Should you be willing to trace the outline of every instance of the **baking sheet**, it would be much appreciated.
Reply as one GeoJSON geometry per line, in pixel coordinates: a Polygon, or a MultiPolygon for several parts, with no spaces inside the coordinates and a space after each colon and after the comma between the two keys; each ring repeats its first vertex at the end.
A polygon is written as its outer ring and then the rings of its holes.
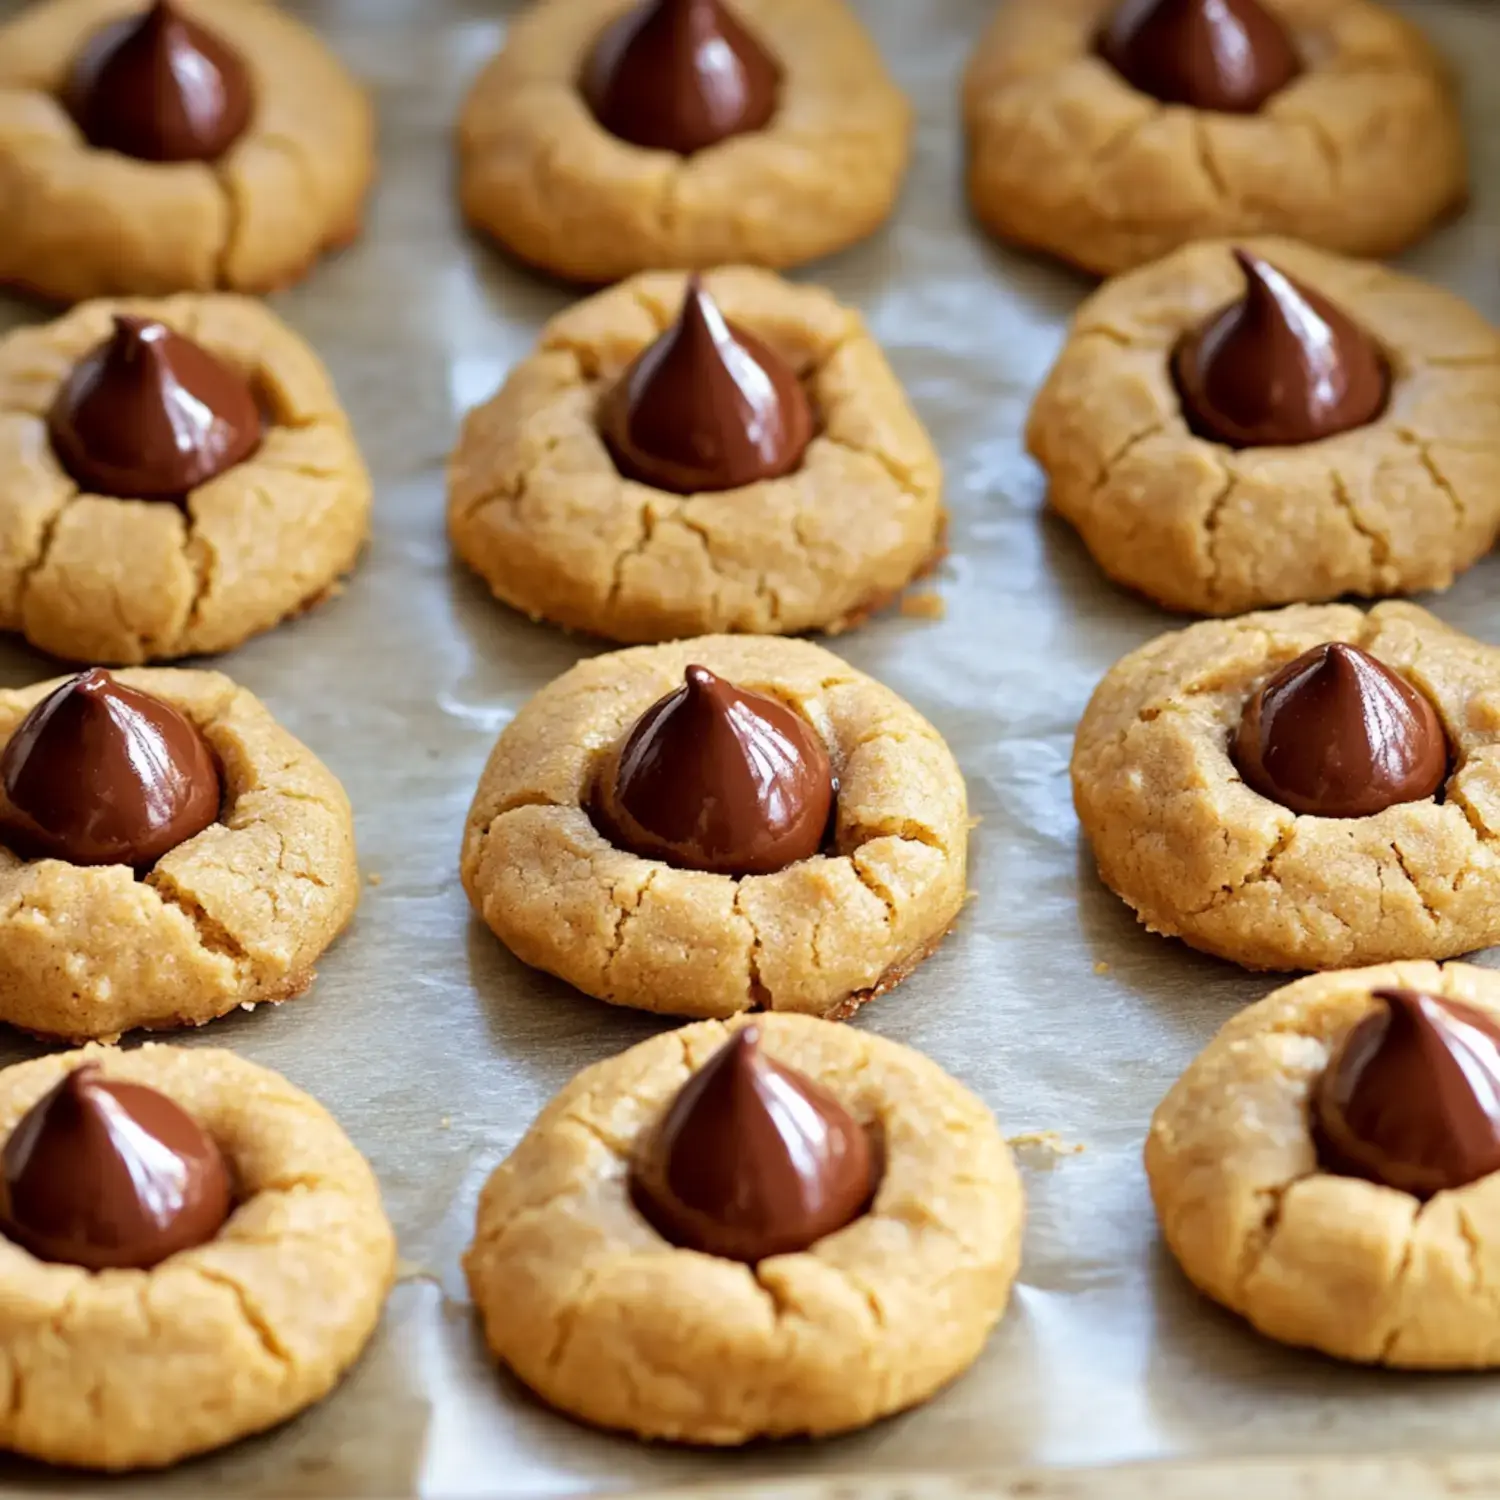
{"type": "MultiPolygon", "coordinates": [[[[375,1164],[400,1235],[405,1273],[372,1351],[333,1399],[287,1428],[171,1474],[111,1484],[114,1496],[480,1496],[774,1478],[1303,1454],[1480,1453],[1496,1449],[1497,1381],[1469,1376],[1420,1379],[1349,1370],[1268,1344],[1194,1296],[1159,1247],[1138,1156],[1150,1110],[1215,1027],[1269,984],[1146,934],[1095,879],[1071,810],[1066,771],[1073,727],[1097,678],[1121,655],[1174,622],[1106,584],[1068,530],[1042,513],[1042,483],[1021,449],[1024,414],[1087,284],[1064,270],[991,247],[968,223],[962,203],[957,78],[994,0],[863,0],[860,7],[921,112],[917,162],[896,220],[868,245],[804,273],[863,308],[937,440],[947,466],[953,554],[937,579],[947,618],[883,617],[834,648],[909,698],[945,732],[966,774],[976,815],[971,882],[979,896],[938,956],[856,1022],[926,1051],[984,1096],[1010,1135],[1056,1131],[1053,1141],[1022,1147],[1031,1217],[1014,1305],[975,1371],[924,1409],[849,1439],[718,1454],[647,1447],[578,1427],[538,1406],[483,1358],[459,1267],[481,1181],[575,1070],[650,1035],[662,1022],[599,1005],[516,963],[471,916],[455,871],[463,815],[492,740],[529,696],[595,646],[508,614],[448,558],[441,469],[463,409],[488,395],[570,293],[516,269],[460,232],[453,205],[448,134],[466,82],[498,44],[516,4],[461,0],[304,0],[296,5],[380,95],[382,178],[364,240],[274,304],[329,361],[378,482],[374,547],[343,598],[223,661],[334,767],[354,799],[364,868],[379,880],[305,1001],[220,1022],[185,1043],[230,1046],[284,1073],[326,1102],[375,1164]]],[[[1479,191],[1469,213],[1407,262],[1500,316],[1500,8],[1434,0],[1409,5],[1467,76],[1479,191]]],[[[1500,641],[1500,560],[1487,560],[1433,607],[1478,637],[1500,641]]],[[[80,1477],[0,1464],[0,1495],[76,1492],[80,1477]]],[[[0,645],[0,684],[18,685],[60,670],[19,646],[0,645]]],[[[41,310],[0,299],[0,329],[43,317],[41,310]]],[[[0,1064],[31,1048],[5,1037],[0,1064]]]]}

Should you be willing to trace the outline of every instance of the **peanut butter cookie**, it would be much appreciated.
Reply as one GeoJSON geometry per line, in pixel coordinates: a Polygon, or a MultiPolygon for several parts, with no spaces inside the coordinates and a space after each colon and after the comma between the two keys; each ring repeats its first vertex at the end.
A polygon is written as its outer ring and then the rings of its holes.
{"type": "Polygon", "coordinates": [[[0,252],[0,280],[62,302],[109,295],[154,295],[216,288],[262,292],[298,280],[326,249],[354,239],[373,168],[373,114],[363,92],[314,33],[273,6],[248,0],[42,0],[0,28],[0,252]]]}
{"type": "Polygon", "coordinates": [[[1006,1305],[1019,1262],[1024,1203],[1015,1166],[988,1109],[929,1060],[889,1041],[807,1017],[769,1015],[750,1024],[707,1022],[655,1038],[581,1074],[553,1101],[484,1189],[465,1270],[491,1351],[544,1399],[584,1421],[657,1439],[724,1446],[761,1438],[846,1432],[923,1401],[971,1365],[1006,1305]]]}
{"type": "Polygon", "coordinates": [[[1454,295],[1379,266],[1349,261],[1287,241],[1197,244],[1107,285],[1085,304],[1031,415],[1027,441],[1050,481],[1050,498],[1110,577],[1175,610],[1224,616],[1267,605],[1441,589],[1492,547],[1500,521],[1500,332],[1454,295]]]}
{"type": "Polygon", "coordinates": [[[1488,1290],[1499,1245],[1491,1215],[1500,1211],[1500,1120],[1493,1111],[1500,1088],[1500,976],[1458,964],[1402,963],[1312,977],[1283,988],[1230,1021],[1157,1108],[1144,1157],[1158,1216],[1172,1251],[1196,1286],[1273,1338],[1349,1360],[1412,1369],[1492,1368],[1500,1364],[1500,1315],[1488,1290]]]}
{"type": "Polygon", "coordinates": [[[654,268],[704,268],[737,261],[782,268],[827,255],[869,235],[887,218],[910,156],[911,112],[862,25],[841,0],[549,0],[531,7],[510,24],[506,45],[474,82],[458,126],[461,198],[468,220],[519,258],[567,279],[601,284],[654,268]]]}
{"type": "Polygon", "coordinates": [[[69,660],[129,665],[228,650],[321,600],[354,563],[368,533],[371,486],[347,420],[325,370],[306,344],[260,304],[237,296],[185,296],[161,302],[88,303],[51,324],[20,329],[0,339],[0,629],[20,631],[34,646],[69,660]]]}
{"type": "Polygon", "coordinates": [[[741,268],[712,272],[698,283],[673,274],[644,275],[572,307],[547,325],[537,352],[514,369],[496,398],[470,413],[449,469],[449,530],[456,549],[503,601],[533,616],[631,644],[720,631],[775,634],[846,629],[886,603],[940,555],[944,522],[939,459],[883,355],[858,316],[820,289],[795,286],[770,273],[741,268]]]}
{"type": "Polygon", "coordinates": [[[968,829],[965,784],[939,733],[893,693],[814,645],[771,638],[710,637],[607,655],[581,663],[541,692],[509,724],[488,761],[469,815],[462,856],[463,881],[477,912],[518,957],[609,1003],[691,1017],[725,1017],[754,1008],[842,1016],[896,984],[936,948],[956,918],[964,898],[968,829]]]}
{"type": "Polygon", "coordinates": [[[1195,240],[1278,233],[1362,258],[1393,254],[1420,238],[1467,197],[1467,162],[1454,78],[1413,24],[1369,0],[1136,0],[1005,0],[979,45],[965,81],[970,200],[980,221],[999,238],[1042,249],[1093,272],[1110,275],[1149,262],[1195,240]]]}
{"type": "Polygon", "coordinates": [[[1150,929],[1257,970],[1327,969],[1406,958],[1444,959],[1500,943],[1500,651],[1457,633],[1414,605],[1384,603],[1367,614],[1348,606],[1301,607],[1200,624],[1160,638],[1117,663],[1097,689],[1078,729],[1072,764],[1075,804],[1104,879],[1150,929]]]}
{"type": "Polygon", "coordinates": [[[374,1330],[395,1272],[395,1243],[372,1172],[333,1119],[317,1103],[275,1074],[223,1051],[149,1046],[127,1052],[95,1047],[27,1062],[0,1072],[0,1133],[5,1139],[0,1217],[0,1348],[4,1358],[0,1448],[53,1464],[114,1471],[162,1467],[274,1426],[325,1397],[353,1362],[374,1330]]]}
{"type": "Polygon", "coordinates": [[[311,985],[314,963],[349,921],[357,903],[358,883],[351,811],[340,783],[250,693],[214,673],[160,670],[110,674],[99,670],[0,697],[0,1020],[48,1038],[113,1040],[126,1030],[203,1024],[234,1009],[295,998],[311,985]]]}

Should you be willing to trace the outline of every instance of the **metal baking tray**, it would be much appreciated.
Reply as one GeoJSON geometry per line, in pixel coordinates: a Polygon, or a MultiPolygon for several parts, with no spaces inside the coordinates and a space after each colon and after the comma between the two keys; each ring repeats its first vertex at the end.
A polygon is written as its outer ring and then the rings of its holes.
{"type": "MultiPolygon", "coordinates": [[[[863,247],[801,273],[863,309],[939,444],[947,469],[952,555],[935,580],[944,618],[889,612],[833,647],[904,695],[944,731],[966,774],[976,816],[971,883],[978,895],[938,955],[854,1022],[924,1050],[980,1093],[1018,1144],[1031,1206],[1024,1265],[1011,1309],[976,1368],[927,1407],[848,1439],[715,1453],[643,1445],[580,1427],[539,1405],[485,1359],[459,1267],[481,1181],[574,1071],[650,1035],[663,1021],[606,1007],[520,965],[472,918],[456,872],[465,809],[493,739],[531,694],[598,645],[509,614],[450,559],[443,524],[443,465],[464,408],[488,396],[569,296],[465,236],[455,210],[449,135],[466,83],[500,42],[516,0],[302,0],[295,4],[379,95],[382,172],[363,240],[273,303],[329,362],[378,483],[374,545],[343,596],[221,662],[331,764],[352,795],[368,885],[359,917],[304,1000],[214,1024],[184,1044],[229,1046],[284,1073],[327,1103],[376,1165],[402,1244],[403,1274],[372,1350],[333,1398],[284,1429],[172,1472],[104,1484],[23,1464],[0,1464],[0,1495],[466,1497],[775,1482],[806,1496],[949,1492],[940,1478],[914,1486],[892,1476],[981,1474],[984,1492],[1051,1496],[1432,1495],[1500,1487],[1500,1382],[1480,1377],[1408,1377],[1350,1369],[1270,1344],[1192,1294],[1160,1246],[1138,1157],[1150,1111],[1183,1066],[1234,1011],[1271,985],[1146,933],[1097,881],[1072,813],[1066,772],[1074,726],[1095,682],[1118,657],[1176,622],[1106,583],[1068,530],[1044,512],[1042,482],[1021,446],[1026,409],[1088,284],[1066,270],[992,246],[970,224],[962,196],[958,78],[995,0],[860,0],[859,7],[921,111],[916,161],[895,221],[863,247]]],[[[1413,0],[1411,10],[1465,76],[1478,187],[1472,207],[1405,262],[1500,317],[1500,8],[1486,0],[1413,0]]],[[[1500,641],[1500,561],[1489,558],[1432,607],[1477,637],[1500,641]]],[[[12,642],[0,646],[0,684],[19,685],[62,669],[12,642]]],[[[45,310],[0,298],[0,329],[47,317],[45,310]]],[[[0,1064],[29,1055],[35,1044],[6,1036],[0,1064]]]]}

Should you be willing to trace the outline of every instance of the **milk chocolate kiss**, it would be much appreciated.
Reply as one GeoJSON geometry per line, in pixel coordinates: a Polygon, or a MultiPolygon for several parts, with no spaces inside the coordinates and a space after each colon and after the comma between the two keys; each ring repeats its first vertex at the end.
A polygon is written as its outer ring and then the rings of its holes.
{"type": "Polygon", "coordinates": [[[223,155],[248,126],[253,109],[253,90],[248,70],[238,53],[219,36],[186,16],[167,0],[159,0],[143,12],[110,23],[91,36],[75,59],[64,90],[65,103],[88,141],[96,147],[152,162],[212,161],[223,155]]]}
{"type": "Polygon", "coordinates": [[[736,876],[772,873],[818,853],[826,834],[836,789],[828,755],[820,736],[797,713],[772,698],[736,688],[702,666],[688,666],[683,686],[650,707],[606,762],[595,799],[595,818],[610,841],[642,856],[685,868],[736,876]]]}
{"type": "Polygon", "coordinates": [[[762,129],[776,113],[782,71],[775,60],[721,0],[646,0],[609,25],[596,42],[585,65],[582,82],[583,95],[599,123],[614,136],[639,146],[688,156],[733,136],[762,129]]]}
{"type": "Polygon", "coordinates": [[[808,1078],[763,1054],[758,1028],[750,1025],[736,1034],[681,1090],[634,1160],[631,1178],[634,1199],[641,1213],[671,1244],[750,1264],[772,1256],[801,1252],[865,1213],[877,1186],[876,1162],[865,1132],[832,1095],[808,1078]]]}
{"type": "Polygon", "coordinates": [[[0,833],[23,854],[84,865],[124,864],[142,869],[218,820],[221,800],[220,777],[213,758],[199,731],[170,704],[117,682],[109,673],[95,668],[71,680],[43,700],[24,720],[0,757],[0,777],[7,801],[0,833]]]}
{"type": "Polygon", "coordinates": [[[1238,249],[1235,255],[1247,278],[1247,294],[1182,341],[1174,355],[1174,371],[1187,422],[1198,436],[1236,448],[1279,447],[1307,444],[1368,425],[1380,418],[1389,401],[1390,375],[1386,360],[1370,336],[1326,297],[1296,282],[1259,257],[1238,249]]]}
{"type": "Polygon", "coordinates": [[[85,492],[121,498],[174,501],[255,453],[262,438],[262,421],[253,391],[243,378],[197,344],[146,318],[116,316],[114,334],[79,360],[57,394],[49,414],[49,436],[59,461],[85,492]]]}
{"type": "Polygon", "coordinates": [[[605,398],[600,411],[600,430],[621,474],[670,493],[687,494],[728,490],[791,473],[799,466],[813,434],[812,410],[794,371],[775,352],[746,331],[728,323],[697,277],[690,279],[678,321],[639,356],[605,398]]]}
{"type": "Polygon", "coordinates": [[[1102,55],[1134,88],[1165,103],[1224,113],[1253,113],[1302,72],[1294,44],[1283,25],[1256,0],[1124,0],[1107,23],[1098,43],[1102,55]]]}
{"type": "Polygon", "coordinates": [[[20,1120],[4,1146],[0,1231],[39,1258],[99,1270],[111,1268],[148,1269],[172,1255],[215,1238],[231,1209],[229,1175],[218,1147],[193,1118],[167,1097],[141,1084],[107,1079],[95,1063],[73,1070],[20,1120]]]}
{"type": "Polygon", "coordinates": [[[1460,1003],[1413,991],[1391,989],[1375,993],[1382,1006],[1351,1029],[1336,1048],[1313,1096],[1315,1132],[1323,1165],[1336,1173],[1367,1178],[1423,1198],[1459,1187],[1500,1170],[1500,1031],[1486,1014],[1460,1003]]]}
{"type": "Polygon", "coordinates": [[[1296,813],[1331,818],[1354,818],[1374,815],[1394,805],[1432,798],[1446,781],[1450,756],[1445,733],[1433,704],[1406,681],[1359,648],[1335,642],[1312,649],[1274,674],[1247,702],[1234,743],[1233,758],[1246,783],[1262,795],[1296,813]]]}

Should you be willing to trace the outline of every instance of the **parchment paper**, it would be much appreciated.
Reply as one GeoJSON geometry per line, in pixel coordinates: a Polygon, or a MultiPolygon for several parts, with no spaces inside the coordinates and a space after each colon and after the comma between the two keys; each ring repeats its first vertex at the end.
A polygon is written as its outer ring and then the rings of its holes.
{"type": "MultiPolygon", "coordinates": [[[[860,7],[921,112],[917,161],[896,221],[865,247],[804,272],[863,309],[939,443],[947,468],[953,555],[937,579],[947,617],[936,622],[890,614],[833,646],[917,704],[946,734],[967,776],[976,815],[971,882],[978,896],[938,956],[855,1022],[925,1050],[984,1096],[1010,1135],[1056,1131],[1053,1142],[1020,1147],[1031,1205],[1024,1266],[1011,1311],[974,1372],[924,1409],[847,1440],[718,1454],[647,1447],[583,1429],[538,1406],[483,1358],[459,1269],[481,1181],[573,1071],[649,1035],[663,1022],[610,1009],[520,966],[471,916],[455,871],[462,819],[491,742],[526,698],[598,645],[524,622],[450,562],[443,529],[442,466],[464,408],[488,396],[570,294],[508,264],[457,226],[448,146],[465,83],[499,42],[515,4],[460,0],[304,0],[296,6],[379,93],[382,179],[363,241],[274,303],[329,361],[379,485],[374,546],[342,598],[222,661],[340,773],[355,803],[364,868],[380,879],[304,1001],[229,1019],[182,1041],[231,1047],[283,1072],[327,1103],[374,1162],[400,1235],[406,1273],[371,1352],[333,1399],[287,1428],[171,1474],[111,1484],[113,1496],[478,1496],[788,1477],[1328,1453],[1481,1453],[1499,1448],[1500,1380],[1367,1374],[1272,1346],[1195,1297],[1159,1247],[1138,1158],[1148,1115],[1180,1069],[1224,1020],[1271,985],[1145,933],[1096,880],[1071,809],[1066,772],[1073,728],[1095,682],[1116,658],[1176,622],[1106,584],[1068,529],[1042,513],[1042,483],[1020,446],[1027,405],[1087,284],[1067,271],[992,247],[966,220],[961,188],[957,79],[994,0],[864,0],[860,7]]],[[[1410,5],[1466,75],[1479,188],[1471,211],[1408,261],[1500,316],[1500,7],[1434,0],[1410,5]]],[[[1500,641],[1500,561],[1489,559],[1433,607],[1478,637],[1500,641]]],[[[99,1486],[18,1463],[0,1468],[0,1495],[52,1494],[99,1486]]],[[[0,682],[14,686],[62,670],[11,642],[0,647],[0,682]]],[[[44,310],[0,299],[0,329],[45,316],[44,310]]],[[[0,1064],[32,1049],[6,1036],[0,1064]]]]}

